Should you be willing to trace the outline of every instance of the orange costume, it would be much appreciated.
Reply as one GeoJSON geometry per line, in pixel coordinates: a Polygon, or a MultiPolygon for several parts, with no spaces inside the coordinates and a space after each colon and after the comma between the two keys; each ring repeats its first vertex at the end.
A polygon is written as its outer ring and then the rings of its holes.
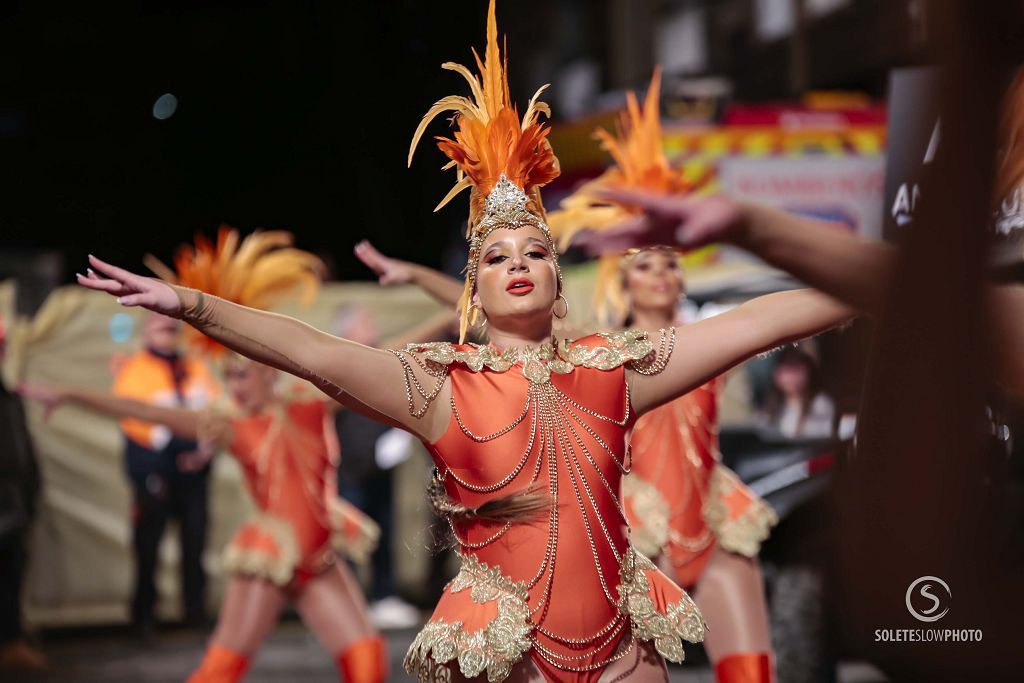
{"type": "Polygon", "coordinates": [[[443,380],[448,375],[452,390],[452,420],[444,436],[428,447],[450,500],[476,511],[489,501],[536,487],[550,495],[548,510],[529,521],[491,521],[482,514],[452,528],[461,549],[462,567],[408,652],[405,669],[423,680],[441,679],[441,670],[456,663],[462,675],[470,678],[486,672],[488,681],[502,681],[516,662],[529,655],[549,680],[596,681],[605,665],[631,652],[637,638],[653,642],[661,655],[676,662],[683,660],[682,639],[699,643],[706,627],[692,599],[631,547],[618,494],[622,475],[630,470],[625,438],[634,421],[624,374],[627,365],[646,373],[659,371],[668,357],[656,358],[650,341],[642,333],[626,332],[544,347],[538,351],[444,344],[424,344],[399,353],[410,377],[414,361],[443,380]]]}
{"type": "Polygon", "coordinates": [[[717,422],[718,379],[707,384],[641,417],[633,429],[631,444],[634,460],[633,472],[623,480],[623,496],[636,548],[653,559],[663,554],[675,570],[675,579],[687,589],[696,584],[715,546],[753,558],[777,519],[771,508],[740,481],[733,472],[719,462],[717,422]]]}
{"type": "MultiPolygon", "coordinates": [[[[441,343],[413,345],[394,353],[404,366],[410,414],[421,417],[447,381],[451,381],[451,418],[445,435],[429,446],[445,496],[439,510],[447,512],[463,560],[460,572],[447,587],[433,615],[406,653],[405,670],[425,681],[449,680],[454,666],[466,679],[485,675],[490,683],[504,680],[516,664],[528,656],[549,681],[595,681],[609,664],[634,652],[638,640],[650,641],[666,659],[683,660],[682,640],[701,641],[706,624],[690,597],[631,547],[619,495],[622,475],[629,470],[626,436],[634,421],[625,367],[651,375],[663,370],[672,346],[666,341],[657,352],[644,333],[627,332],[523,349],[441,343]]],[[[469,247],[466,282],[461,302],[462,338],[479,311],[471,303],[482,246],[494,229],[534,228],[546,239],[561,293],[561,275],[539,189],[560,174],[541,116],[549,111],[536,92],[521,118],[509,98],[504,55],[500,55],[494,2],[488,12],[486,53],[475,59],[481,76],[456,63],[442,65],[468,80],[472,97],[451,96],[440,99],[423,118],[412,140],[413,150],[430,122],[442,112],[455,111],[454,138],[437,138],[458,180],[441,205],[466,189],[471,190],[467,236],[469,247]]],[[[675,339],[670,329],[663,339],[675,339]]]]}
{"type": "MultiPolygon", "coordinates": [[[[227,573],[260,578],[295,593],[301,591],[311,579],[328,570],[336,560],[332,540],[356,560],[367,557],[377,539],[380,529],[359,511],[336,497],[334,481],[338,450],[332,430],[328,432],[327,405],[323,400],[274,401],[261,413],[231,417],[210,411],[201,414],[198,429],[200,440],[223,443],[240,463],[257,513],[237,531],[224,553],[223,562],[227,573]]],[[[238,303],[264,308],[300,287],[310,299],[317,292],[322,265],[316,257],[291,247],[291,235],[283,232],[257,232],[243,239],[233,230],[222,226],[215,244],[198,236],[195,247],[184,247],[176,256],[176,272],[150,258],[150,267],[165,279],[186,286],[198,286],[238,303]]],[[[345,680],[376,683],[387,678],[386,648],[381,638],[372,635],[352,643],[333,655],[345,680]]],[[[242,679],[249,665],[249,656],[215,641],[211,643],[198,669],[188,678],[189,683],[231,683],[242,679]]],[[[193,339],[209,355],[223,355],[225,348],[204,336],[193,339]]]]}
{"type": "Polygon", "coordinates": [[[227,424],[230,430],[228,448],[242,467],[250,495],[257,508],[256,515],[241,527],[225,550],[223,562],[227,572],[258,576],[279,585],[300,589],[307,580],[327,569],[335,561],[334,545],[355,557],[364,557],[372,548],[378,532],[374,523],[351,506],[337,499],[335,511],[331,507],[333,475],[336,465],[324,433],[327,408],[323,401],[313,400],[275,405],[269,413],[232,419],[227,424]]]}

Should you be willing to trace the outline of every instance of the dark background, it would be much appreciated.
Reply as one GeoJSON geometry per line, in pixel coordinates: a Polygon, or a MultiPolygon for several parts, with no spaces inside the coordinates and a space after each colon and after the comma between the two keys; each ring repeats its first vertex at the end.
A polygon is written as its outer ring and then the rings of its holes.
{"type": "MultiPolygon", "coordinates": [[[[470,46],[484,47],[486,0],[431,2],[420,0],[292,2],[121,1],[96,3],[0,2],[0,203],[0,277],[12,274],[26,250],[54,250],[50,264],[58,280],[68,281],[89,252],[136,269],[147,251],[169,261],[175,247],[201,231],[211,235],[221,222],[249,231],[263,227],[295,232],[299,246],[323,255],[341,279],[369,277],[351,255],[352,244],[368,236],[385,251],[432,265],[442,264],[442,248],[459,231],[466,204],[457,200],[436,216],[430,211],[454,181],[437,171],[443,160],[426,139],[410,171],[404,167],[409,140],[420,117],[437,97],[466,92],[460,76],[438,68],[444,60],[471,64],[470,46]],[[178,99],[178,111],[165,121],[151,115],[155,99],[168,91],[178,99]]],[[[710,70],[733,80],[737,96],[746,100],[791,98],[808,87],[848,87],[883,96],[888,67],[909,61],[906,45],[908,1],[857,0],[794,39],[760,44],[751,37],[752,0],[691,1],[621,0],[504,0],[498,3],[499,25],[508,36],[513,94],[521,102],[569,60],[587,58],[600,68],[602,89],[644,86],[654,62],[650,41],[643,40],[671,6],[707,9],[710,70]],[[871,31],[848,31],[851,20],[871,31]]],[[[438,121],[430,132],[443,133],[445,123],[438,121]]]]}

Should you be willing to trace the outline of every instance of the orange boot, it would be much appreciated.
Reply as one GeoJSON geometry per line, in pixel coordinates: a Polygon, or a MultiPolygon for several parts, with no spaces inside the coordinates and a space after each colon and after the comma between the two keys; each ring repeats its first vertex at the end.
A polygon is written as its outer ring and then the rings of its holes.
{"type": "Polygon", "coordinates": [[[375,636],[354,642],[345,649],[335,656],[335,660],[344,683],[382,683],[388,678],[388,665],[387,650],[383,638],[375,636]]]}
{"type": "Polygon", "coordinates": [[[754,653],[739,653],[731,654],[718,661],[715,667],[716,683],[774,683],[775,679],[773,667],[772,655],[768,652],[756,652],[754,653]]]}
{"type": "Polygon", "coordinates": [[[248,658],[237,652],[216,644],[211,644],[208,648],[200,665],[187,680],[186,683],[235,683],[243,678],[249,664],[248,658]]]}

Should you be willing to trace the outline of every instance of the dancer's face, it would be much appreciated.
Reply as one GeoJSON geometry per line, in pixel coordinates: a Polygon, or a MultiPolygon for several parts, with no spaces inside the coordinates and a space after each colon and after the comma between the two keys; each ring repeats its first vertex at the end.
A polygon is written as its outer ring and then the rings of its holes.
{"type": "Polygon", "coordinates": [[[809,368],[805,364],[798,362],[784,362],[778,364],[773,371],[773,380],[776,386],[783,395],[788,397],[801,396],[806,391],[810,378],[809,368]]]}
{"type": "Polygon", "coordinates": [[[276,375],[276,370],[267,366],[244,359],[232,357],[225,363],[224,374],[227,387],[237,405],[244,411],[251,412],[261,410],[273,397],[274,382],[276,375]]]}
{"type": "Polygon", "coordinates": [[[662,249],[648,249],[629,257],[624,271],[624,288],[633,308],[639,308],[662,311],[675,309],[684,290],[683,277],[676,254],[662,249]]]}
{"type": "Polygon", "coordinates": [[[558,293],[554,255],[550,253],[542,232],[538,228],[526,227],[515,229],[498,228],[492,231],[483,243],[477,271],[475,301],[483,310],[491,324],[499,324],[502,318],[550,315],[558,293]]]}

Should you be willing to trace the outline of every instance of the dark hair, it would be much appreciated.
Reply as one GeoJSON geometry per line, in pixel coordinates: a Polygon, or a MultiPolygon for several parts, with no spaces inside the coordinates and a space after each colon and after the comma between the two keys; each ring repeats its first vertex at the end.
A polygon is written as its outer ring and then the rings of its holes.
{"type": "Polygon", "coordinates": [[[802,427],[814,397],[820,393],[822,387],[820,372],[817,364],[813,357],[805,351],[796,346],[789,346],[779,351],[776,356],[772,374],[772,381],[766,390],[764,402],[764,412],[773,423],[778,423],[785,405],[785,397],[775,383],[774,378],[775,369],[782,365],[802,365],[807,372],[807,383],[801,397],[801,406],[798,424],[798,432],[802,427]]]}

